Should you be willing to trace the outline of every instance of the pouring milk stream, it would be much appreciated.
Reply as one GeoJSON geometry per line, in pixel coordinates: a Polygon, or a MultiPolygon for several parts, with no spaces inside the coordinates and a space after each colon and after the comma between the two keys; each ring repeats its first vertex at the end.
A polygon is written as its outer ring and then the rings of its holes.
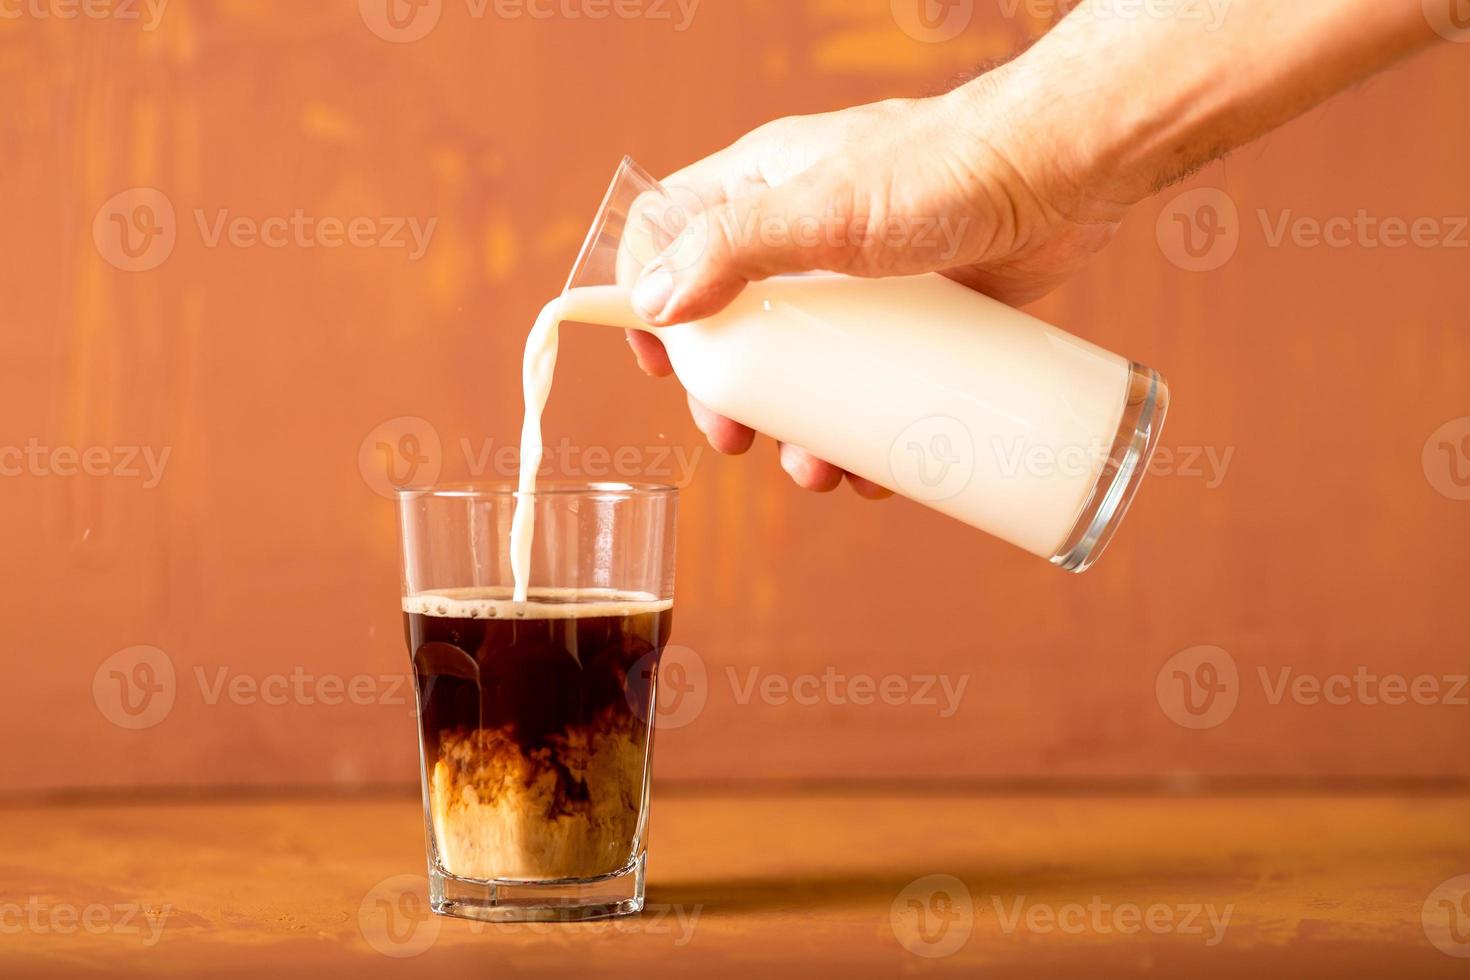
{"type": "MultiPolygon", "coordinates": [[[[825,273],[776,277],[749,285],[727,309],[705,320],[657,329],[677,376],[692,396],[713,410],[1076,572],[1090,566],[1111,539],[1148,465],[1164,422],[1169,390],[1157,373],[936,274],[873,280],[825,273]]],[[[523,373],[525,403],[519,493],[510,542],[516,601],[525,601],[530,582],[535,476],[542,459],[541,416],[551,385],[562,321],[648,330],[631,305],[631,289],[638,272],[676,238],[680,210],[658,183],[625,158],[562,296],[543,308],[527,340],[523,373]]]]}

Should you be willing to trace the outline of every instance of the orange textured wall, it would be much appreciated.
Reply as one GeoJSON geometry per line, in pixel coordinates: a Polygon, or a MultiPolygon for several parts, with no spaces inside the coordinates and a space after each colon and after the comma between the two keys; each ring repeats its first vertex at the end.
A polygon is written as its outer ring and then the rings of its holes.
{"type": "MultiPolygon", "coordinates": [[[[409,435],[446,480],[501,475],[519,425],[518,352],[535,310],[559,287],[610,172],[623,152],[666,172],[772,117],[933,90],[1041,29],[1044,11],[1005,20],[985,4],[951,41],[919,40],[901,2],[742,0],[634,4],[636,18],[497,16],[493,5],[434,0],[391,23],[381,3],[176,0],[137,19],[41,16],[45,3],[0,22],[4,220],[0,225],[0,508],[5,516],[0,782],[13,789],[87,785],[411,782],[414,735],[398,611],[395,523],[373,447],[409,435]],[[286,234],[279,247],[251,239],[250,229],[286,234]],[[357,220],[358,242],[327,247],[357,220]]],[[[1465,752],[1470,514],[1470,315],[1466,311],[1470,49],[1448,45],[1347,95],[1136,212],[1113,249],[1035,312],[1165,372],[1176,392],[1165,459],[1106,560],[1077,578],[906,503],[805,496],[782,479],[769,444],[736,461],[704,452],[675,386],[642,378],[616,335],[586,329],[567,336],[546,430],[570,476],[596,475],[587,448],[631,448],[649,476],[686,482],[676,634],[686,697],[659,737],[658,773],[667,779],[815,776],[1101,777],[1168,774],[1470,777],[1465,752]],[[1432,226],[1439,243],[1390,247],[1355,216],[1432,226]],[[1348,246],[1311,245],[1309,221],[1353,219],[1348,246]],[[904,678],[903,704],[850,702],[889,674],[904,678]],[[1346,674],[1346,704],[1312,703],[1310,682],[1346,674]],[[1178,674],[1220,689],[1187,707],[1178,674]],[[1381,703],[1418,676],[1431,675],[1400,704],[1381,703]],[[788,683],[817,703],[781,696],[788,683]]]]}

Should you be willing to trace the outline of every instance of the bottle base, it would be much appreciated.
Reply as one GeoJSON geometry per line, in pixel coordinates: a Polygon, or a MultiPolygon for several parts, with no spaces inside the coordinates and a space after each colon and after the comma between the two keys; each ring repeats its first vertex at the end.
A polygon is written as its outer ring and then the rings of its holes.
{"type": "Polygon", "coordinates": [[[614,874],[591,879],[570,879],[541,882],[479,881],[455,877],[434,866],[429,869],[429,888],[431,908],[436,914],[490,922],[569,922],[594,920],[640,913],[644,907],[645,870],[646,854],[640,854],[632,863],[614,874]]]}
{"type": "Polygon", "coordinates": [[[1094,490],[1072,531],[1051,561],[1065,570],[1080,573],[1096,562],[1112,539],[1128,510],[1158,445],[1169,403],[1168,386],[1155,370],[1133,363],[1123,414],[1117,434],[1094,490]]]}

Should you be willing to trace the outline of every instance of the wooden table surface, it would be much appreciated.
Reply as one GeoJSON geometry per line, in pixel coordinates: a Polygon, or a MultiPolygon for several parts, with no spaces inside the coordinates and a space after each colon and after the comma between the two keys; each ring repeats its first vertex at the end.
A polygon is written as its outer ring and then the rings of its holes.
{"type": "Polygon", "coordinates": [[[641,918],[577,925],[489,926],[427,915],[419,805],[416,800],[13,804],[0,807],[0,976],[74,976],[100,970],[119,976],[458,976],[621,975],[699,977],[767,975],[894,975],[1239,977],[1432,977],[1470,974],[1470,900],[1461,898],[1470,872],[1470,799],[1456,796],[1071,796],[822,791],[702,794],[674,789],[655,795],[647,911],[641,918]]]}

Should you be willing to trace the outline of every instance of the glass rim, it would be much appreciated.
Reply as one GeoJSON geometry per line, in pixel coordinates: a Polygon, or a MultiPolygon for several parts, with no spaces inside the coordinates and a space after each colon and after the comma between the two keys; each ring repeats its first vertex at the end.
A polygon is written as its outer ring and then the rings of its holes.
{"type": "MultiPolygon", "coordinates": [[[[553,480],[537,482],[535,489],[525,494],[534,497],[575,497],[605,499],[633,499],[677,496],[680,488],[669,484],[620,482],[616,481],[583,483],[553,480]]],[[[406,502],[424,498],[437,499],[474,499],[511,498],[522,496],[516,481],[496,481],[480,483],[448,484],[417,488],[405,488],[394,491],[398,502],[406,502]]]]}
{"type": "Polygon", "coordinates": [[[613,211],[613,203],[616,199],[620,188],[631,175],[647,182],[655,188],[662,190],[656,179],[649,174],[629,155],[625,154],[620,161],[599,205],[587,234],[580,248],[562,292],[563,297],[573,288],[602,236],[613,211]]]}

